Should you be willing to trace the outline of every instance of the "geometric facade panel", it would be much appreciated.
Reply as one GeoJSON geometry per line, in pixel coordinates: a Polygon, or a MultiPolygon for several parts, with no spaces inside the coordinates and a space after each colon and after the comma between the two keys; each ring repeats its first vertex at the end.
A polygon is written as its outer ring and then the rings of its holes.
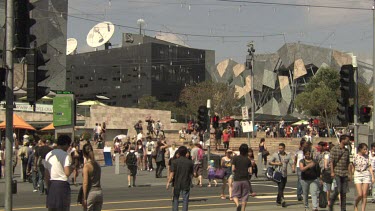
{"type": "Polygon", "coordinates": [[[229,63],[229,59],[225,60],[221,62],[217,65],[217,69],[220,76],[220,77],[224,77],[223,76],[227,68],[229,63]]]}
{"type": "Polygon", "coordinates": [[[234,66],[233,69],[234,76],[237,77],[245,70],[245,65],[243,64],[238,64],[234,66]]]}
{"type": "Polygon", "coordinates": [[[289,84],[282,89],[281,90],[282,99],[288,103],[288,104],[291,103],[292,99],[292,94],[290,85],[289,84]]]}
{"type": "Polygon", "coordinates": [[[264,85],[273,89],[275,89],[276,80],[277,76],[277,74],[272,71],[270,71],[265,69],[264,71],[263,80],[263,85],[264,85]]]}
{"type": "Polygon", "coordinates": [[[279,79],[280,87],[281,91],[283,89],[288,85],[289,85],[289,80],[287,76],[280,76],[278,77],[279,79]]]}
{"type": "Polygon", "coordinates": [[[254,89],[260,91],[261,93],[263,86],[263,78],[265,63],[265,61],[257,61],[255,62],[254,63],[254,89]]]}
{"type": "Polygon", "coordinates": [[[293,78],[294,80],[298,78],[307,74],[307,72],[305,66],[305,65],[302,59],[299,59],[294,62],[294,71],[293,78]]]}

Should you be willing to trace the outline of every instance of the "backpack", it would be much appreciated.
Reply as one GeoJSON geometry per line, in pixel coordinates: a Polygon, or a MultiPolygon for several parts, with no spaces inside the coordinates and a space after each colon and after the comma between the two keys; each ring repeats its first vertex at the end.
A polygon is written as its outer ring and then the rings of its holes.
{"type": "Polygon", "coordinates": [[[201,149],[199,148],[197,156],[197,160],[201,161],[202,160],[203,160],[204,153],[203,149],[201,149]]]}
{"type": "Polygon", "coordinates": [[[126,162],[127,166],[135,166],[137,162],[137,160],[136,156],[134,152],[129,152],[129,153],[126,158],[126,162]]]}

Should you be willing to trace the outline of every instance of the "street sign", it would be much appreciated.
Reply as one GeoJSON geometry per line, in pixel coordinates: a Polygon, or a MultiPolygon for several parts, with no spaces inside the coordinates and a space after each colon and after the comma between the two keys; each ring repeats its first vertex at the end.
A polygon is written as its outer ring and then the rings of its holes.
{"type": "Polygon", "coordinates": [[[248,108],[249,107],[245,106],[243,107],[242,108],[242,119],[245,120],[249,119],[248,108]]]}
{"type": "Polygon", "coordinates": [[[245,134],[246,133],[253,132],[253,125],[251,121],[243,121],[241,122],[242,130],[245,134]]]}

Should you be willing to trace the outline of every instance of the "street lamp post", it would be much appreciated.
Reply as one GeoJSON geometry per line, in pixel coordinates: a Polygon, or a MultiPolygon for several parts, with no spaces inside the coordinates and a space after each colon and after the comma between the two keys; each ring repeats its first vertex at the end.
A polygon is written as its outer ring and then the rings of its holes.
{"type": "MultiPolygon", "coordinates": [[[[255,136],[254,126],[255,124],[254,116],[255,114],[255,105],[254,86],[254,54],[255,52],[254,43],[252,40],[247,46],[249,55],[247,59],[247,67],[250,71],[251,77],[251,118],[253,130],[252,135],[252,140],[254,140],[255,136]]],[[[250,146],[250,140],[249,142],[249,148],[250,146]]]]}
{"type": "Polygon", "coordinates": [[[211,151],[210,149],[211,145],[211,141],[210,130],[211,129],[210,118],[211,114],[210,116],[211,104],[211,100],[209,99],[207,99],[207,107],[206,105],[208,112],[208,128],[207,126],[208,139],[207,144],[208,142],[207,149],[207,163],[209,163],[210,159],[210,155],[211,151]]]}

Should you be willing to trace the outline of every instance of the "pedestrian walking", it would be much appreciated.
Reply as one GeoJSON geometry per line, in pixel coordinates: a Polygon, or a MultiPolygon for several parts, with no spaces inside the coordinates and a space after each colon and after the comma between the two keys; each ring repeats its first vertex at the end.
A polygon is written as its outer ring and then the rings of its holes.
{"type": "Polygon", "coordinates": [[[132,185],[133,187],[137,186],[135,184],[137,172],[137,157],[135,153],[135,148],[134,146],[130,146],[130,150],[127,154],[125,158],[125,162],[126,164],[128,169],[127,174],[128,172],[128,186],[130,189],[131,185],[131,181],[132,181],[132,185]]]}
{"type": "Polygon", "coordinates": [[[209,163],[207,170],[208,174],[208,179],[209,183],[207,187],[211,187],[212,180],[214,183],[216,188],[217,184],[217,182],[215,178],[215,170],[216,170],[214,166],[214,160],[210,160],[209,163]]]}
{"type": "Polygon", "coordinates": [[[234,174],[233,179],[233,183],[232,196],[237,208],[237,211],[245,211],[250,190],[249,175],[252,174],[251,162],[249,158],[248,159],[248,154],[249,148],[247,144],[241,144],[239,148],[240,155],[233,158],[232,165],[232,171],[234,174]]]}
{"type": "Polygon", "coordinates": [[[145,166],[145,162],[143,161],[145,161],[144,157],[145,153],[145,148],[142,142],[142,140],[138,140],[136,143],[137,157],[137,162],[138,170],[143,171],[143,167],[145,166]]]}
{"type": "Polygon", "coordinates": [[[331,176],[336,184],[336,186],[330,198],[330,203],[329,210],[332,211],[335,201],[340,193],[340,204],[341,210],[346,210],[346,194],[348,190],[348,182],[352,179],[349,178],[349,174],[351,166],[349,159],[350,153],[348,149],[345,146],[349,145],[349,137],[345,135],[341,135],[339,139],[340,144],[335,146],[331,149],[330,160],[331,172],[331,176]]]}
{"type": "Polygon", "coordinates": [[[191,155],[194,165],[194,177],[197,178],[197,186],[198,184],[201,188],[203,186],[202,182],[203,164],[204,152],[200,144],[198,143],[196,143],[192,149],[191,151],[191,155]]]}
{"type": "MultiPolygon", "coordinates": [[[[323,182],[323,187],[322,189],[325,193],[326,191],[326,199],[330,199],[330,197],[332,190],[332,186],[333,178],[331,177],[330,154],[330,147],[328,146],[326,146],[322,155],[322,159],[320,163],[321,171],[320,177],[323,182]]],[[[328,207],[330,204],[330,200],[327,200],[328,203],[328,207]]]]}
{"type": "Polygon", "coordinates": [[[44,194],[46,190],[44,185],[48,180],[45,181],[45,168],[43,164],[45,161],[46,156],[52,149],[47,144],[45,139],[41,139],[39,142],[38,146],[35,147],[35,151],[34,158],[35,156],[34,163],[34,171],[37,171],[38,177],[39,192],[40,194],[44,194]]]}
{"type": "MultiPolygon", "coordinates": [[[[372,143],[371,146],[371,151],[369,152],[370,156],[371,165],[373,169],[374,172],[375,164],[375,143],[372,143]]],[[[374,203],[375,203],[375,183],[373,183],[372,186],[372,198],[371,202],[374,203]]]]}
{"type": "Polygon", "coordinates": [[[166,189],[168,189],[171,182],[171,178],[174,178],[174,186],[172,210],[174,211],[178,211],[179,199],[180,195],[182,195],[183,201],[182,211],[188,211],[188,207],[191,183],[191,179],[193,174],[193,162],[186,157],[188,149],[184,146],[180,146],[178,150],[180,157],[172,162],[171,171],[169,178],[166,185],[166,189]]]}
{"type": "Polygon", "coordinates": [[[151,138],[149,135],[146,139],[147,140],[146,147],[147,160],[148,166],[148,170],[151,172],[153,169],[153,164],[152,160],[153,158],[153,154],[155,150],[155,143],[151,138]]]}
{"type": "Polygon", "coordinates": [[[294,173],[295,171],[295,167],[293,159],[292,159],[290,154],[285,152],[285,145],[284,143],[280,143],[278,148],[278,152],[273,154],[273,155],[269,164],[273,166],[279,171],[283,174],[282,175],[280,182],[277,182],[278,186],[278,194],[276,200],[277,205],[281,205],[282,207],[286,207],[286,202],[284,196],[284,191],[287,181],[287,168],[289,164],[292,168],[292,172],[294,173]]]}
{"type": "Polygon", "coordinates": [[[228,129],[224,129],[223,134],[223,139],[224,147],[227,151],[229,148],[229,144],[231,135],[228,129]]]}
{"type": "Polygon", "coordinates": [[[165,167],[166,167],[165,162],[165,150],[168,146],[168,145],[164,143],[160,140],[158,142],[157,140],[156,153],[156,157],[155,159],[157,167],[155,173],[155,177],[157,178],[161,178],[162,176],[162,172],[165,167]]]}
{"type": "Polygon", "coordinates": [[[232,183],[233,179],[232,172],[232,157],[233,151],[229,149],[227,151],[226,149],[225,155],[221,160],[221,166],[224,171],[224,175],[222,179],[222,184],[223,182],[221,193],[221,199],[225,200],[226,199],[225,192],[226,187],[228,184],[229,194],[229,198],[231,201],[233,200],[232,195],[232,183]]]}
{"type": "Polygon", "coordinates": [[[301,182],[301,171],[299,165],[300,162],[304,157],[303,149],[307,147],[307,143],[305,139],[303,137],[300,141],[300,145],[298,150],[295,152],[294,163],[296,167],[297,177],[297,199],[298,201],[302,201],[303,200],[302,196],[303,192],[301,182]]]}
{"type": "Polygon", "coordinates": [[[48,153],[45,158],[44,166],[46,170],[46,178],[45,178],[48,191],[47,190],[47,194],[46,205],[49,211],[70,211],[71,194],[71,190],[68,181],[69,176],[72,172],[71,159],[70,155],[67,152],[71,142],[71,138],[66,135],[59,135],[57,142],[57,147],[48,153]]]}
{"type": "Polygon", "coordinates": [[[306,147],[303,151],[304,158],[298,163],[300,171],[301,171],[301,184],[303,191],[303,198],[305,209],[305,211],[309,211],[308,197],[309,191],[311,196],[312,200],[312,203],[313,211],[317,211],[318,209],[319,184],[319,170],[320,172],[319,163],[317,163],[317,161],[312,159],[311,154],[311,150],[307,148],[306,147]]]}
{"type": "Polygon", "coordinates": [[[22,170],[22,174],[23,182],[26,182],[27,172],[27,166],[28,158],[30,153],[29,152],[29,142],[24,142],[20,149],[18,151],[18,156],[21,160],[22,170]]]}
{"type": "Polygon", "coordinates": [[[369,159],[368,150],[368,146],[364,143],[360,143],[357,148],[357,153],[354,157],[353,162],[353,166],[354,166],[352,174],[354,173],[354,183],[356,187],[357,193],[354,204],[354,211],[358,211],[358,206],[359,202],[362,202],[362,211],[366,211],[367,195],[368,191],[371,184],[374,184],[375,180],[374,174],[373,172],[373,168],[369,159]]]}
{"type": "Polygon", "coordinates": [[[264,168],[263,169],[264,171],[267,170],[267,156],[269,155],[269,151],[267,149],[265,142],[265,138],[261,138],[260,140],[259,147],[259,153],[261,153],[261,157],[263,161],[264,168]]]}
{"type": "Polygon", "coordinates": [[[82,151],[86,161],[83,168],[83,183],[82,187],[83,191],[83,196],[82,205],[85,211],[101,211],[103,203],[103,195],[101,185],[101,168],[97,161],[95,160],[94,155],[93,149],[91,144],[86,143],[83,147],[82,151]]]}

